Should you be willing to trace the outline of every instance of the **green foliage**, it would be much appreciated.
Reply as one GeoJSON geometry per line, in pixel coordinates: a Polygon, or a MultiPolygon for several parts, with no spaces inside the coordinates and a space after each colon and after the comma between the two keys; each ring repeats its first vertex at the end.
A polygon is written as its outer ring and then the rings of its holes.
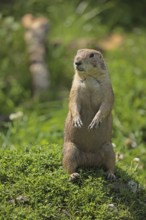
{"type": "Polygon", "coordinates": [[[108,10],[104,10],[102,14],[101,19],[102,22],[107,24],[110,29],[114,28],[118,26],[122,27],[127,31],[128,31],[136,27],[145,27],[146,24],[145,15],[146,17],[145,12],[146,7],[145,4],[145,0],[143,0],[139,2],[135,0],[132,1],[132,2],[129,0],[124,1],[116,0],[106,0],[105,2],[111,5],[106,9],[108,10]]]}
{"type": "MultiPolygon", "coordinates": [[[[98,38],[104,35],[107,28],[103,26],[102,30],[98,24],[100,24],[100,18],[97,16],[100,11],[100,7],[93,9],[89,3],[85,2],[80,3],[77,1],[71,3],[67,1],[64,2],[59,0],[54,2],[48,1],[15,1],[12,7],[8,4],[2,4],[2,9],[0,19],[1,28],[0,33],[0,41],[4,42],[1,46],[0,64],[1,68],[0,82],[0,102],[2,107],[0,114],[9,113],[13,112],[15,106],[20,104],[31,97],[31,78],[29,70],[25,41],[24,43],[24,31],[21,24],[21,19],[24,14],[31,13],[35,16],[44,16],[50,19],[50,31],[48,37],[48,52],[46,60],[47,60],[51,76],[51,91],[53,90],[55,94],[60,93],[60,88],[69,86],[72,78],[72,62],[75,51],[76,38],[82,37],[84,38],[93,36],[93,34],[98,32],[98,38]],[[97,25],[95,30],[94,25],[97,25]]],[[[50,98],[55,96],[51,94],[50,98]]],[[[49,91],[48,93],[53,93],[49,91]]]]}
{"type": "MultiPolygon", "coordinates": [[[[51,80],[52,86],[51,91],[53,90],[55,95],[51,94],[49,97],[55,97],[62,87],[69,87],[72,76],[72,63],[73,57],[77,48],[83,46],[77,43],[79,38],[83,41],[94,39],[97,43],[100,38],[104,36],[116,26],[133,27],[137,27],[141,24],[145,24],[145,9],[143,1],[141,2],[133,1],[131,11],[131,1],[125,1],[127,2],[113,0],[83,1],[76,0],[71,2],[64,0],[47,1],[43,0],[15,1],[9,2],[1,1],[0,6],[1,6],[0,23],[1,27],[0,32],[1,49],[0,60],[1,71],[0,78],[0,102],[1,106],[0,114],[10,113],[14,110],[15,106],[20,104],[31,97],[31,78],[28,66],[28,60],[25,43],[23,39],[24,31],[21,24],[21,19],[24,14],[31,13],[35,16],[44,16],[48,18],[50,22],[50,29],[48,37],[48,50],[47,59],[49,68],[51,75],[51,80]]],[[[96,47],[94,42],[94,46],[90,43],[92,47],[96,47]]],[[[48,93],[52,93],[49,90],[48,93]]]]}
{"type": "MultiPolygon", "coordinates": [[[[146,92],[144,88],[145,86],[145,72],[146,70],[143,57],[145,56],[145,51],[143,50],[144,40],[142,33],[136,33],[126,36],[125,42],[120,50],[115,51],[109,53],[107,58],[112,80],[115,93],[114,121],[115,126],[114,129],[114,137],[128,137],[133,136],[134,140],[136,140],[138,146],[141,142],[145,140],[145,122],[144,120],[146,112],[146,92]]],[[[119,140],[115,143],[119,145],[119,140]]],[[[120,145],[123,146],[123,144],[120,145]]]]}
{"type": "Polygon", "coordinates": [[[0,82],[0,103],[2,107],[0,111],[0,115],[1,114],[11,113],[14,109],[15,105],[18,105],[23,100],[29,97],[30,97],[30,91],[25,89],[25,87],[29,87],[30,85],[30,77],[28,74],[28,69],[26,63],[26,55],[24,54],[25,48],[23,40],[23,36],[21,27],[19,23],[15,21],[13,17],[10,16],[3,19],[1,17],[0,19],[1,28],[0,33],[0,41],[5,43],[1,43],[0,65],[1,66],[0,71],[1,71],[0,82]]]}
{"type": "Polygon", "coordinates": [[[0,136],[0,144],[3,149],[8,149],[6,148],[15,149],[22,149],[26,146],[39,145],[37,144],[43,145],[49,143],[55,143],[62,144],[63,136],[64,120],[66,112],[66,108],[64,107],[64,103],[57,101],[59,102],[48,103],[34,104],[32,108],[31,104],[24,108],[26,109],[23,113],[22,111],[23,116],[16,120],[15,120],[11,123],[5,123],[4,128],[1,129],[0,136]]]}

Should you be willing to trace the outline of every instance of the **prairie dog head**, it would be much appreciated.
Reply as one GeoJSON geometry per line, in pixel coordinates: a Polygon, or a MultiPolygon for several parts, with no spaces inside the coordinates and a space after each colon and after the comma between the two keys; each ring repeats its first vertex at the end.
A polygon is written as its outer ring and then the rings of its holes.
{"type": "Polygon", "coordinates": [[[98,74],[100,75],[106,73],[106,67],[103,58],[102,54],[98,51],[91,49],[82,49],[78,50],[74,60],[74,68],[77,73],[82,77],[93,76],[97,76],[98,74]]]}

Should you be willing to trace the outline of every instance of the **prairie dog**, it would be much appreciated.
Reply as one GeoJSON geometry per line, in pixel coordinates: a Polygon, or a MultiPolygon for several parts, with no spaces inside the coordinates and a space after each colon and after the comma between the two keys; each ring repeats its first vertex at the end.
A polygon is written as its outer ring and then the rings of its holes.
{"type": "Polygon", "coordinates": [[[114,97],[111,83],[105,63],[102,54],[98,51],[90,49],[82,49],[78,50],[74,60],[74,65],[75,73],[69,97],[69,111],[66,119],[64,133],[63,163],[63,165],[66,170],[70,175],[70,181],[75,179],[80,175],[75,171],[79,167],[96,167],[104,166],[107,171],[107,177],[111,179],[115,178],[114,172],[115,164],[115,154],[113,150],[111,139],[112,133],[112,117],[111,113],[114,101],[114,97]]]}

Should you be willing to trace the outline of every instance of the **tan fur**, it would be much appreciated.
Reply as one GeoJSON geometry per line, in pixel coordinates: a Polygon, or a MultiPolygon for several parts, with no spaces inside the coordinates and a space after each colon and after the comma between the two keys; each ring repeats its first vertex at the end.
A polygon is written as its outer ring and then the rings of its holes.
{"type": "Polygon", "coordinates": [[[109,76],[101,53],[95,50],[87,49],[80,49],[75,57],[74,62],[75,73],[69,98],[69,110],[65,124],[64,137],[63,165],[69,174],[74,174],[78,167],[84,167],[105,166],[108,172],[108,177],[114,177],[115,155],[113,150],[111,141],[112,129],[112,118],[111,113],[114,101],[114,97],[112,88],[109,76]]]}

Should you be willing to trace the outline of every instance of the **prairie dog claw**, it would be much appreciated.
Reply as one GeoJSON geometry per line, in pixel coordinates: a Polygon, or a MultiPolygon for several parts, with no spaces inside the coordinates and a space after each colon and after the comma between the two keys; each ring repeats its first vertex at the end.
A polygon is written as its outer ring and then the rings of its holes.
{"type": "Polygon", "coordinates": [[[74,127],[81,128],[83,125],[83,123],[80,118],[77,118],[73,120],[73,123],[74,127]]]}

